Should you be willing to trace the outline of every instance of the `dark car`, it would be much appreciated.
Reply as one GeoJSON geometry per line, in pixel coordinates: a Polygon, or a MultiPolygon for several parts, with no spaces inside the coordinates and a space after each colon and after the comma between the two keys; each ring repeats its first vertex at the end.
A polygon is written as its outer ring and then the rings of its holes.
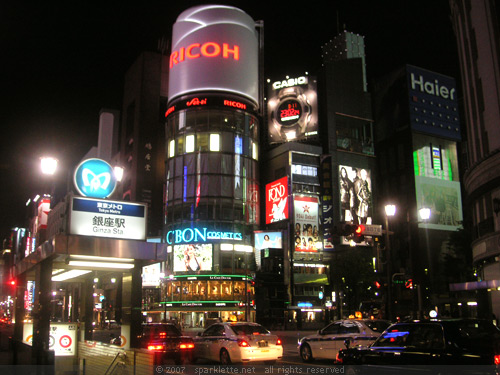
{"type": "Polygon", "coordinates": [[[337,362],[346,365],[357,365],[398,366],[407,365],[422,366],[445,365],[472,365],[476,366],[500,364],[500,330],[489,321],[477,319],[452,319],[448,320],[434,320],[396,323],[383,332],[375,342],[367,347],[355,347],[342,349],[337,356],[337,362]]]}
{"type": "Polygon", "coordinates": [[[184,336],[180,330],[176,325],[170,323],[144,324],[143,326],[143,332],[139,339],[141,348],[143,348],[158,353],[158,362],[163,363],[169,360],[173,360],[177,364],[183,364],[192,362],[194,346],[193,338],[189,336],[184,336]]]}

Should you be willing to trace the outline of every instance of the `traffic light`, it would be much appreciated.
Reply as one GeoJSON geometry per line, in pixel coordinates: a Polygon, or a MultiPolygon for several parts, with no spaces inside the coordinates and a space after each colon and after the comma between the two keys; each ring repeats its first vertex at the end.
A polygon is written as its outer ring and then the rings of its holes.
{"type": "Polygon", "coordinates": [[[358,225],[357,225],[355,229],[353,234],[353,238],[354,242],[359,243],[363,242],[364,240],[364,236],[365,226],[362,224],[358,225]]]}
{"type": "Polygon", "coordinates": [[[12,278],[13,279],[9,279],[9,280],[7,283],[7,287],[8,295],[13,296],[15,296],[16,292],[17,280],[12,278]]]}
{"type": "Polygon", "coordinates": [[[337,232],[340,236],[344,236],[347,237],[352,235],[356,231],[357,225],[355,224],[343,222],[339,224],[337,232]]]}

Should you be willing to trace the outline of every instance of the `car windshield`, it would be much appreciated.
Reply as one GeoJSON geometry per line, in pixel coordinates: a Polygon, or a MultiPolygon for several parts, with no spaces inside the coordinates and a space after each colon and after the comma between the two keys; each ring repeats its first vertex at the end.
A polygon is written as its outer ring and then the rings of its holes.
{"type": "Polygon", "coordinates": [[[372,331],[376,332],[381,333],[387,329],[390,325],[390,323],[386,321],[382,320],[370,320],[365,322],[365,323],[372,331]]]}
{"type": "Polygon", "coordinates": [[[172,325],[157,325],[153,326],[146,326],[144,329],[144,334],[152,338],[159,338],[169,336],[181,336],[181,333],[178,329],[178,328],[172,325]]]}
{"type": "Polygon", "coordinates": [[[376,340],[372,347],[397,347],[408,348],[431,349],[435,349],[444,348],[444,337],[442,327],[438,324],[397,324],[386,331],[376,340]]]}
{"type": "Polygon", "coordinates": [[[500,345],[500,330],[489,321],[484,320],[466,319],[464,320],[452,321],[443,321],[443,326],[447,328],[448,335],[454,342],[458,346],[463,349],[475,353],[484,353],[491,350],[496,345],[500,345]]]}
{"type": "Polygon", "coordinates": [[[231,328],[236,335],[242,335],[263,334],[269,334],[270,332],[262,326],[258,325],[249,324],[249,325],[242,324],[238,324],[236,325],[231,325],[231,328]]]}

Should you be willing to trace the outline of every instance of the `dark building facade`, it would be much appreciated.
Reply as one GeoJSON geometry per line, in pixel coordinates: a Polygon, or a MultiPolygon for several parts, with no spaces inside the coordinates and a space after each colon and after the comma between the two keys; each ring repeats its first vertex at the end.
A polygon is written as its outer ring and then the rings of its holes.
{"type": "Polygon", "coordinates": [[[491,305],[482,309],[498,317],[500,313],[500,291],[496,288],[500,287],[499,256],[500,252],[499,231],[500,193],[499,187],[500,177],[500,158],[499,121],[500,115],[499,64],[500,50],[499,46],[498,5],[495,1],[484,0],[480,1],[450,0],[451,17],[456,37],[463,89],[463,99],[464,121],[467,130],[466,135],[464,186],[466,193],[466,207],[472,219],[472,250],[473,264],[477,269],[478,281],[457,286],[457,290],[466,290],[487,295],[486,301],[491,305]]]}

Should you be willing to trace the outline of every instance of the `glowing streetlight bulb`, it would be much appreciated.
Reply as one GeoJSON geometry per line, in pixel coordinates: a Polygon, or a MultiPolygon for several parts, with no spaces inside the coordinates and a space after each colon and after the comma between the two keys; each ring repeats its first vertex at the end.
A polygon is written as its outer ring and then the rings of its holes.
{"type": "Polygon", "coordinates": [[[385,211],[387,216],[394,216],[396,212],[396,206],[391,204],[389,204],[385,206],[385,211]]]}
{"type": "Polygon", "coordinates": [[[56,158],[50,157],[42,157],[41,160],[41,165],[42,173],[48,175],[54,175],[57,169],[58,161],[56,158]]]}

